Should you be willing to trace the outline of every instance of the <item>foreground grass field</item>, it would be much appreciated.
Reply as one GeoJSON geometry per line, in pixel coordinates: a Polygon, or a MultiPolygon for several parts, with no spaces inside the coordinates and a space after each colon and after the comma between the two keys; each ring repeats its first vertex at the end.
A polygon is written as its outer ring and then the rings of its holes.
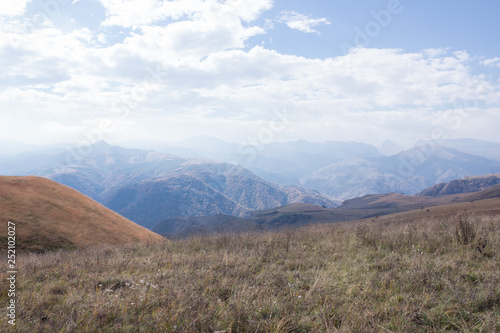
{"type": "MultiPolygon", "coordinates": [[[[43,254],[18,255],[18,288],[17,332],[352,332],[500,332],[500,216],[463,216],[458,217],[415,221],[399,221],[320,225],[292,231],[210,236],[145,245],[99,248],[43,254]]],[[[0,283],[2,304],[7,304],[7,282],[4,275],[0,283]]],[[[0,332],[14,331],[7,323],[7,318],[4,314],[0,320],[0,332]]]]}

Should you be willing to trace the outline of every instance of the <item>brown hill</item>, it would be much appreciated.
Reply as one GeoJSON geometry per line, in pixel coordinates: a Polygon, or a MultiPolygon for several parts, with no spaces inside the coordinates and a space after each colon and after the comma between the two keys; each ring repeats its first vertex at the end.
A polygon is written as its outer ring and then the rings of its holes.
{"type": "Polygon", "coordinates": [[[427,197],[425,196],[410,196],[394,193],[375,195],[367,195],[363,197],[347,200],[340,206],[333,210],[334,222],[347,221],[386,215],[419,209],[429,209],[432,207],[448,205],[456,203],[463,203],[472,201],[489,199],[500,198],[500,185],[479,192],[471,193],[465,193],[427,197]]]}
{"type": "Polygon", "coordinates": [[[138,225],[101,205],[84,195],[68,187],[47,179],[32,176],[26,177],[12,177],[0,176],[0,220],[3,225],[0,240],[1,249],[6,249],[7,236],[7,221],[14,222],[16,227],[16,246],[18,250],[33,251],[43,251],[61,248],[77,248],[107,244],[119,244],[154,241],[162,239],[162,237],[138,225]]]}
{"type": "Polygon", "coordinates": [[[478,192],[474,193],[467,194],[469,195],[464,196],[464,199],[469,200],[481,200],[493,198],[500,198],[500,185],[478,192]]]}
{"type": "Polygon", "coordinates": [[[500,215],[500,198],[495,198],[491,199],[486,199],[475,201],[470,201],[437,206],[425,210],[419,209],[407,211],[381,216],[377,219],[369,218],[364,220],[378,221],[377,223],[402,220],[403,221],[417,221],[425,219],[455,216],[461,213],[467,214],[488,215],[500,215]]]}

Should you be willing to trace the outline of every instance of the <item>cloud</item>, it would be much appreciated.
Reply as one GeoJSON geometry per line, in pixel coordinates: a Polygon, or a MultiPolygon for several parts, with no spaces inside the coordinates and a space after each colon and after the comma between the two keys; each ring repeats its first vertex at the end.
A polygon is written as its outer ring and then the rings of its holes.
{"type": "Polygon", "coordinates": [[[289,28],[297,30],[306,33],[320,33],[316,30],[312,28],[322,24],[329,25],[331,24],[329,20],[325,18],[319,18],[315,19],[293,11],[286,11],[282,12],[278,20],[280,22],[286,23],[289,28]]]}
{"type": "Polygon", "coordinates": [[[111,26],[115,25],[123,27],[136,27],[150,24],[165,20],[178,20],[184,18],[195,21],[201,19],[206,19],[217,15],[226,16],[229,14],[246,22],[250,22],[254,20],[264,11],[272,8],[272,0],[256,0],[252,1],[240,0],[230,0],[222,3],[216,0],[186,0],[168,1],[146,0],[99,0],[106,9],[107,18],[102,24],[111,26]]]}
{"type": "MultiPolygon", "coordinates": [[[[56,25],[44,26],[21,35],[14,33],[19,27],[13,23],[0,31],[0,57],[5,60],[0,64],[0,109],[10,115],[1,118],[5,125],[1,135],[25,139],[38,134],[55,139],[57,132],[64,139],[82,136],[103,117],[113,119],[116,130],[110,137],[135,139],[131,135],[173,139],[194,134],[227,135],[226,139],[239,140],[259,131],[274,113],[285,110],[290,124],[279,134],[281,139],[329,139],[370,141],[370,137],[412,137],[431,135],[433,126],[446,126],[445,110],[470,110],[470,122],[462,124],[463,133],[481,133],[481,122],[489,130],[488,118],[481,118],[473,111],[483,106],[489,110],[497,110],[500,103],[500,83],[487,81],[487,76],[471,69],[477,60],[464,51],[454,52],[448,49],[436,49],[411,52],[395,49],[356,48],[346,55],[323,59],[313,59],[280,53],[262,46],[251,47],[247,44],[250,37],[266,32],[257,19],[273,5],[271,1],[257,1],[229,0],[224,2],[190,0],[166,1],[102,0],[106,11],[100,27],[70,29],[56,25]],[[124,31],[124,37],[113,41],[116,31],[124,31]]],[[[283,21],[301,31],[312,32],[318,24],[326,24],[327,19],[315,19],[288,11],[283,21]]],[[[498,57],[481,61],[485,66],[499,63],[498,57]]]]}
{"type": "Polygon", "coordinates": [[[496,58],[486,59],[480,62],[485,66],[491,66],[500,67],[500,57],[494,57],[496,58]]]}
{"type": "Polygon", "coordinates": [[[15,16],[19,16],[21,15],[25,12],[27,4],[32,1],[30,0],[18,0],[14,1],[0,1],[0,17],[2,16],[6,16],[10,17],[15,16]]]}

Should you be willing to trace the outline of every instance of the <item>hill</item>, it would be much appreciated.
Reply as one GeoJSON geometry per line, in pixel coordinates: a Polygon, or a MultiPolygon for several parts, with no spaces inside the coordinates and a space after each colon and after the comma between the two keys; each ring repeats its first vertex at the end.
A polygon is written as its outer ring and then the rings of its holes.
{"type": "MultiPolygon", "coordinates": [[[[145,242],[160,240],[160,236],[136,224],[99,204],[86,196],[68,187],[44,178],[34,177],[12,177],[0,176],[0,220],[5,222],[10,221],[16,223],[16,246],[18,250],[33,251],[42,251],[61,248],[78,248],[97,245],[145,242]]],[[[6,236],[0,238],[1,248],[5,249],[6,236]]]]}
{"type": "MultiPolygon", "coordinates": [[[[444,206],[459,203],[466,203],[471,201],[500,198],[500,185],[489,189],[474,193],[465,193],[446,195],[435,197],[411,196],[393,193],[378,195],[367,195],[362,197],[344,201],[339,207],[333,210],[333,222],[338,222],[377,217],[406,211],[419,210],[425,212],[433,209],[430,207],[444,206]]],[[[461,207],[457,212],[461,211],[461,207]]]]}
{"type": "MultiPolygon", "coordinates": [[[[500,216],[500,198],[495,198],[493,199],[486,199],[475,201],[468,201],[432,207],[426,210],[418,209],[385,215],[377,218],[377,223],[382,223],[390,221],[396,221],[400,220],[409,221],[414,221],[423,219],[438,218],[444,218],[456,216],[459,214],[474,214],[492,216],[500,216]]],[[[368,220],[375,221],[371,216],[368,220]]]]}
{"type": "Polygon", "coordinates": [[[488,175],[478,176],[464,178],[450,181],[451,182],[437,184],[428,188],[417,194],[417,196],[440,196],[444,195],[464,193],[477,192],[493,187],[500,184],[500,174],[492,174],[488,175]]]}

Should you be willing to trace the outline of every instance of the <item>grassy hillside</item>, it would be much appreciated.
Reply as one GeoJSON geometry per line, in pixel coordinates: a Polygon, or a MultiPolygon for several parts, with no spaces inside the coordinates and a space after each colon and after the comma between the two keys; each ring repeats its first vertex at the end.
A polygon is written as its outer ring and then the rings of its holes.
{"type": "MultiPolygon", "coordinates": [[[[494,332],[500,330],[500,216],[488,214],[470,214],[452,217],[432,217],[416,219],[388,218],[382,221],[315,225],[291,231],[208,236],[144,245],[99,248],[43,254],[21,255],[18,259],[18,332],[235,332],[494,332]]],[[[10,332],[4,316],[0,316],[0,331],[10,332]]],[[[7,280],[0,277],[0,290],[7,290],[7,280]]],[[[0,302],[7,304],[6,293],[1,293],[0,302]]]]}
{"type": "Polygon", "coordinates": [[[0,221],[5,224],[0,237],[0,247],[5,250],[6,246],[7,221],[16,222],[17,250],[42,251],[61,248],[75,248],[106,244],[121,244],[133,242],[142,242],[158,240],[160,236],[124,218],[76,191],[65,186],[44,178],[34,177],[1,177],[0,178],[0,221]]]}

